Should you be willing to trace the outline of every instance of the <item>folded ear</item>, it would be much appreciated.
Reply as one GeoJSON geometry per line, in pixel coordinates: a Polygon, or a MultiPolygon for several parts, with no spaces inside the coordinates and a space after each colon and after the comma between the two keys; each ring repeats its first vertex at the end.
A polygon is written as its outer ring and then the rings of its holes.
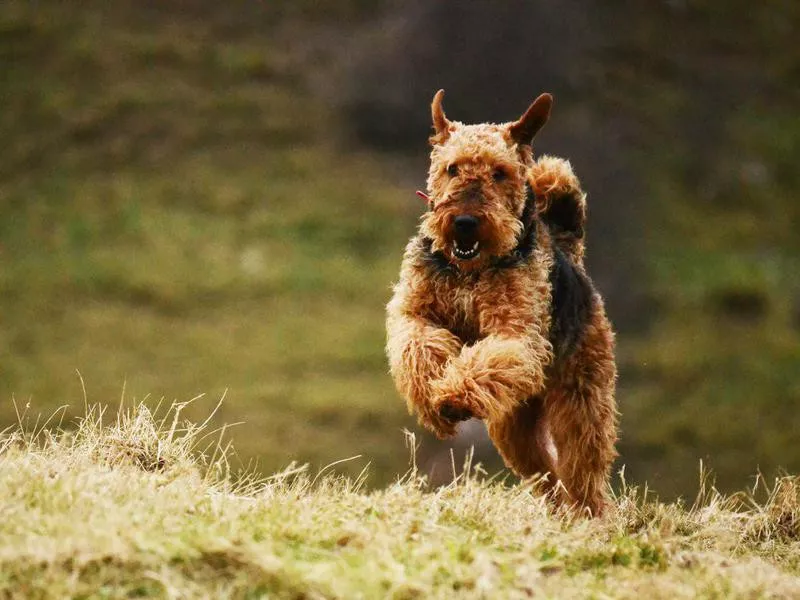
{"type": "Polygon", "coordinates": [[[539,96],[530,106],[521,118],[509,126],[509,132],[513,140],[519,144],[524,145],[530,145],[536,134],[544,125],[548,120],[553,101],[552,95],[548,93],[544,93],[539,96]]]}
{"type": "Polygon", "coordinates": [[[442,106],[442,102],[444,94],[444,90],[440,89],[435,95],[432,102],[431,107],[432,118],[434,133],[430,138],[431,144],[440,144],[445,142],[449,136],[450,132],[450,122],[446,117],[442,106]]]}

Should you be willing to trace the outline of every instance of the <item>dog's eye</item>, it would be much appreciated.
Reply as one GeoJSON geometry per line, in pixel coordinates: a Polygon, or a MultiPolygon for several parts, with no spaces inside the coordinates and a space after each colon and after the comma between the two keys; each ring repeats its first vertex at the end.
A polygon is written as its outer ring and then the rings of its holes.
{"type": "Polygon", "coordinates": [[[497,182],[501,182],[507,179],[507,175],[506,171],[500,168],[498,168],[494,170],[493,175],[493,179],[497,182]]]}
{"type": "Polygon", "coordinates": [[[458,173],[458,165],[454,164],[450,164],[447,169],[447,172],[450,177],[455,177],[458,173]]]}

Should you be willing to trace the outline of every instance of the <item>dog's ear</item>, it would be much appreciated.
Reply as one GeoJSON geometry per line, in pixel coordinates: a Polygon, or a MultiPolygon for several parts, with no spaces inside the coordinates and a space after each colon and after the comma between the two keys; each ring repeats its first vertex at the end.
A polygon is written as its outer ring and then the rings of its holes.
{"type": "Polygon", "coordinates": [[[509,126],[509,132],[511,137],[517,144],[524,145],[531,145],[536,134],[545,124],[548,120],[553,102],[553,96],[547,92],[539,96],[530,106],[521,118],[509,126]]]}
{"type": "Polygon", "coordinates": [[[442,102],[444,94],[444,90],[440,89],[434,96],[431,106],[431,110],[434,132],[430,138],[430,143],[433,145],[444,143],[450,135],[451,123],[446,117],[442,106],[442,102]]]}

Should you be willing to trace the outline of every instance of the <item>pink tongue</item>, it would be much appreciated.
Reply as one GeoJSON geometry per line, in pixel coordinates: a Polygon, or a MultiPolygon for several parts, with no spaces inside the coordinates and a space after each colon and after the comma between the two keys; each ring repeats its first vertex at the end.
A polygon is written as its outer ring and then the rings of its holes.
{"type": "Polygon", "coordinates": [[[428,195],[423,192],[419,190],[418,190],[414,193],[426,202],[430,202],[430,199],[428,195]]]}

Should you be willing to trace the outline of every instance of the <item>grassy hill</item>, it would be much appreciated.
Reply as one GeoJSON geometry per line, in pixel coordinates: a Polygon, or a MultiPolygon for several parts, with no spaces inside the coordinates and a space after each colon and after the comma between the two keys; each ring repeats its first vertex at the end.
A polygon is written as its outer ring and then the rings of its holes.
{"type": "Polygon", "coordinates": [[[229,14],[199,2],[197,13],[174,6],[97,2],[78,10],[59,3],[16,3],[0,8],[0,55],[5,66],[0,91],[3,158],[0,168],[0,307],[0,420],[13,423],[12,395],[41,409],[80,402],[79,370],[92,400],[113,402],[118,397],[187,400],[202,392],[229,398],[219,417],[228,422],[246,421],[235,432],[244,461],[256,455],[269,470],[295,459],[321,464],[360,452],[370,457],[377,471],[388,477],[402,467],[402,426],[411,424],[388,379],[382,350],[384,307],[400,259],[403,240],[414,227],[417,200],[387,183],[380,163],[355,151],[344,155],[333,144],[330,109],[310,92],[295,60],[286,23],[299,8],[288,3],[229,14]]]}
{"type": "Polygon", "coordinates": [[[592,521],[554,514],[528,484],[509,488],[475,466],[450,486],[430,492],[414,470],[386,488],[364,492],[364,478],[346,479],[328,470],[315,473],[297,465],[262,479],[245,476],[231,478],[225,450],[214,431],[182,421],[180,404],[155,414],[141,405],[112,415],[95,405],[69,432],[42,426],[15,427],[0,435],[0,596],[7,598],[208,598],[460,598],[575,597],[608,598],[791,598],[800,595],[800,480],[788,476],[758,490],[759,502],[750,493],[725,498],[706,486],[694,505],[664,504],[640,489],[623,487],[608,518],[592,521]]]}

